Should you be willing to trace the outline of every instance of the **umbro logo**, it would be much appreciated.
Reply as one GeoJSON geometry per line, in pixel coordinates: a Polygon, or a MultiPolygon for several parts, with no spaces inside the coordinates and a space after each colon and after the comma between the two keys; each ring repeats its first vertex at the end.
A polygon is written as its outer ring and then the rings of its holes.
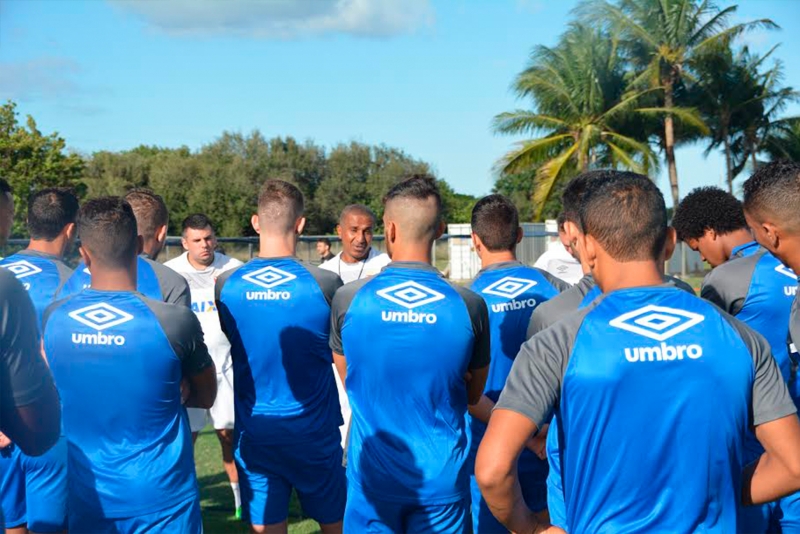
{"type": "Polygon", "coordinates": [[[33,275],[43,272],[42,269],[25,260],[21,260],[10,263],[1,266],[13,273],[17,279],[21,279],[33,275]]]}
{"type": "Polygon", "coordinates": [[[537,282],[532,280],[513,277],[504,277],[485,288],[481,293],[512,299],[520,295],[537,285],[537,282]]]}
{"type": "Polygon", "coordinates": [[[271,289],[296,279],[296,275],[287,272],[272,266],[268,266],[243,276],[242,279],[252,283],[268,290],[269,291],[247,291],[245,296],[247,300],[288,300],[292,295],[287,291],[274,291],[271,289]]]}
{"type": "Polygon", "coordinates": [[[403,307],[409,310],[401,312],[385,310],[381,312],[382,320],[387,322],[420,323],[434,324],[437,320],[437,315],[432,313],[413,312],[414,308],[439,301],[445,298],[443,294],[428,288],[414,281],[409,281],[376,291],[378,296],[403,307]]]}
{"type": "Polygon", "coordinates": [[[796,274],[795,274],[793,270],[781,264],[781,265],[776,266],[775,271],[792,279],[796,281],[798,279],[796,274]]]}
{"type": "Polygon", "coordinates": [[[73,311],[68,314],[70,318],[97,331],[95,334],[91,334],[72,332],[72,341],[77,344],[104,345],[124,345],[126,337],[119,335],[107,335],[102,333],[103,330],[126,323],[134,318],[131,314],[105,303],[99,303],[73,311]]]}
{"type": "Polygon", "coordinates": [[[664,341],[699,324],[706,318],[702,315],[678,309],[653,305],[649,305],[624,314],[610,321],[611,326],[627,331],[661,342],[659,346],[624,348],[625,358],[631,362],[684,360],[684,355],[690,359],[696,359],[701,357],[703,353],[702,347],[696,344],[675,346],[667,345],[664,341]]]}

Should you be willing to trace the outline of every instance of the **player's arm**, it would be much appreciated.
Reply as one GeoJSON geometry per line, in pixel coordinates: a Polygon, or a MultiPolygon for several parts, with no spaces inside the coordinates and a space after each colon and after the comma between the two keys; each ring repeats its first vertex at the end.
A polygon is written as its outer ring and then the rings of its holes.
{"type": "Polygon", "coordinates": [[[0,430],[24,452],[32,456],[41,455],[53,446],[59,437],[61,421],[60,401],[48,367],[41,356],[34,308],[22,286],[14,280],[7,289],[0,307],[0,386],[0,430]]]}
{"type": "MultiPolygon", "coordinates": [[[[465,379],[466,383],[468,406],[474,406],[479,404],[483,397],[484,388],[488,377],[491,358],[491,334],[489,324],[488,308],[484,300],[476,294],[470,291],[464,290],[463,295],[470,313],[474,337],[473,350],[465,379]]],[[[484,401],[484,410],[486,405],[484,401]]]]}
{"type": "Polygon", "coordinates": [[[347,368],[346,359],[344,355],[333,352],[333,358],[334,364],[341,380],[344,386],[346,380],[347,368]]]}
{"type": "Polygon", "coordinates": [[[329,345],[332,351],[333,363],[340,378],[343,386],[346,384],[347,364],[343,346],[342,331],[347,310],[354,295],[347,286],[341,286],[335,292],[331,301],[331,319],[330,326],[329,345]]]}
{"type": "Polygon", "coordinates": [[[795,413],[755,427],[755,435],[766,451],[757,461],[747,466],[744,471],[742,500],[744,505],[767,503],[800,490],[800,421],[795,413]]]}

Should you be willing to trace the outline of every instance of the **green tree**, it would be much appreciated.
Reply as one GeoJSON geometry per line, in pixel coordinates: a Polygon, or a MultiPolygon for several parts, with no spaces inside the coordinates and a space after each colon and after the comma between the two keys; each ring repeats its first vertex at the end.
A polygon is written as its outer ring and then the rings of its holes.
{"type": "Polygon", "coordinates": [[[676,135],[674,119],[678,118],[698,126],[696,116],[688,110],[681,110],[679,96],[684,84],[695,79],[694,71],[698,57],[712,50],[727,46],[733,38],[753,28],[778,28],[770,19],[763,19],[729,26],[730,17],[738,10],[736,5],[721,10],[713,3],[707,0],[619,0],[614,4],[601,0],[591,0],[579,8],[582,19],[588,23],[600,23],[621,36],[621,43],[637,72],[631,86],[663,89],[660,109],[652,109],[651,112],[663,113],[663,146],[667,164],[673,202],[676,206],[680,199],[675,155],[676,135]]]}
{"type": "Polygon", "coordinates": [[[38,129],[35,120],[29,115],[24,126],[17,121],[16,104],[10,101],[0,107],[0,176],[6,179],[13,188],[16,210],[12,235],[21,236],[26,234],[27,199],[31,194],[43,188],[61,186],[75,188],[79,195],[85,193],[80,180],[84,163],[79,155],[66,153],[66,142],[55,132],[46,136],[38,129]]]}
{"type": "Polygon", "coordinates": [[[515,80],[514,89],[519,97],[531,97],[536,111],[520,110],[503,113],[494,118],[494,131],[505,134],[541,134],[533,139],[522,142],[498,164],[502,175],[525,175],[535,168],[533,196],[533,220],[540,220],[546,204],[559,184],[575,174],[597,166],[626,168],[647,174],[658,162],[646,140],[625,134],[638,101],[647,91],[626,92],[625,65],[618,52],[616,40],[604,33],[576,23],[561,38],[556,47],[537,46],[533,51],[529,65],[515,80]]]}
{"type": "Polygon", "coordinates": [[[771,131],[763,143],[763,151],[769,155],[772,160],[783,159],[787,159],[800,162],[800,118],[795,117],[780,121],[771,131]]]}

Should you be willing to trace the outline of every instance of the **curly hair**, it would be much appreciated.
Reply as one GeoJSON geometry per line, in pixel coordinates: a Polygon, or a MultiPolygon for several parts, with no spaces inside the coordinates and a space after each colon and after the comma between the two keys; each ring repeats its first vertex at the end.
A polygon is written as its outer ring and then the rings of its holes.
{"type": "Polygon", "coordinates": [[[712,230],[718,234],[723,235],[748,227],[745,217],[742,203],[731,194],[717,187],[701,187],[693,190],[680,202],[674,213],[672,224],[676,231],[679,239],[684,240],[701,238],[707,230],[712,230]]]}

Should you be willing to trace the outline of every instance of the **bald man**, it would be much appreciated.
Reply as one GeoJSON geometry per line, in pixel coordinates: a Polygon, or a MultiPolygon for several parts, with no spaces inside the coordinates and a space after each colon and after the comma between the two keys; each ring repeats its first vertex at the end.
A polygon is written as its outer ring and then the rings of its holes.
{"type": "Polygon", "coordinates": [[[346,206],[341,214],[336,230],[342,242],[342,251],[332,258],[320,265],[321,268],[336,273],[345,284],[366,278],[376,274],[391,261],[388,255],[380,252],[371,247],[376,219],[374,214],[368,207],[358,204],[346,206]]]}
{"type": "Polygon", "coordinates": [[[478,403],[485,385],[490,357],[488,311],[484,300],[470,290],[450,283],[431,265],[431,245],[443,233],[441,198],[434,180],[427,176],[414,176],[394,186],[384,199],[386,243],[392,262],[375,277],[345,285],[335,295],[332,307],[331,345],[335,361],[347,389],[353,414],[348,453],[348,495],[344,526],[346,532],[382,531],[403,532],[466,532],[470,529],[469,510],[468,430],[466,424],[467,406],[478,403]]]}

